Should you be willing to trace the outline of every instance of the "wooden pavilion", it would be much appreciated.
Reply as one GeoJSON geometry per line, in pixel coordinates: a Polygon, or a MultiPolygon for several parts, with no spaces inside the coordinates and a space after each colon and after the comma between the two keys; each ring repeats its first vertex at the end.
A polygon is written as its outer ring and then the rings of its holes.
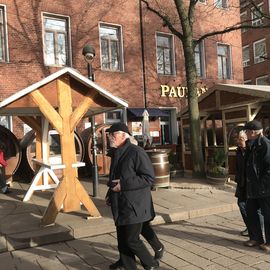
{"type": "Polygon", "coordinates": [[[36,154],[35,161],[39,168],[24,199],[28,200],[31,196],[34,190],[42,190],[56,187],[52,198],[46,210],[42,219],[42,225],[46,225],[53,224],[60,209],[63,208],[64,212],[78,211],[82,202],[92,217],[98,217],[101,215],[77,177],[77,168],[85,164],[77,162],[76,157],[74,137],[74,131],[77,125],[83,117],[88,117],[108,111],[129,106],[126,102],[116,97],[95,83],[80,74],[75,70],[71,68],[63,68],[40,81],[20,91],[0,102],[0,115],[17,116],[33,129],[36,133],[36,154]],[[59,134],[61,149],[61,164],[50,164],[48,161],[48,128],[50,124],[59,134]],[[60,182],[54,172],[55,169],[63,169],[63,176],[60,182]]]}
{"type": "MultiPolygon", "coordinates": [[[[241,128],[247,122],[256,119],[262,122],[264,128],[264,132],[268,135],[270,123],[270,86],[233,84],[217,84],[211,88],[205,93],[199,97],[199,107],[201,122],[202,142],[205,160],[205,167],[215,148],[223,148],[228,154],[226,165],[232,175],[235,173],[235,160],[236,136],[241,128]]],[[[192,170],[192,160],[190,148],[189,133],[189,125],[188,106],[179,113],[182,150],[182,160],[184,169],[187,173],[192,170]]]]}

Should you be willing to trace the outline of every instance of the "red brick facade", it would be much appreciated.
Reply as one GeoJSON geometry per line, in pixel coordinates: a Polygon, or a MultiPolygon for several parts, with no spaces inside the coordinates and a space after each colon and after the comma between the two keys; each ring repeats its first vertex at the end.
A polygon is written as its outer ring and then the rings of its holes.
{"type": "MultiPolygon", "coordinates": [[[[244,65],[244,79],[245,83],[250,84],[265,84],[270,85],[270,70],[269,66],[270,52],[270,29],[265,28],[263,29],[249,29],[242,32],[242,44],[243,48],[248,48],[249,61],[244,65]],[[260,60],[257,64],[256,62],[254,52],[254,47],[257,42],[265,39],[266,49],[266,54],[263,56],[263,52],[260,60]]],[[[252,20],[252,10],[251,12],[252,7],[249,5],[245,5],[243,1],[241,10],[242,18],[246,17],[248,19],[252,20]]],[[[256,3],[261,8],[263,13],[267,14],[269,16],[269,12],[270,8],[268,0],[257,0],[256,3]]],[[[264,19],[260,21],[263,23],[269,23],[269,19],[264,19]]]]}
{"type": "MultiPolygon", "coordinates": [[[[89,43],[95,47],[96,55],[93,64],[96,83],[128,102],[129,107],[140,108],[144,107],[143,61],[142,56],[139,1],[105,0],[96,1],[80,0],[75,1],[51,0],[32,1],[28,0],[0,0],[0,7],[4,8],[6,18],[8,49],[8,57],[6,62],[0,62],[0,100],[1,100],[38,81],[61,67],[51,67],[45,65],[43,56],[44,44],[43,14],[61,15],[69,18],[69,42],[70,66],[87,76],[87,67],[82,54],[82,50],[85,44],[89,43]],[[122,34],[124,67],[122,72],[113,72],[101,70],[99,23],[113,24],[121,27],[122,34]]],[[[142,17],[144,47],[145,79],[146,102],[148,107],[157,108],[172,108],[181,109],[187,100],[173,97],[161,97],[160,85],[179,86],[186,86],[182,45],[177,37],[173,37],[175,60],[175,75],[169,76],[161,76],[157,74],[156,47],[156,33],[170,33],[167,27],[164,27],[161,21],[148,11],[143,6],[142,17]]],[[[207,39],[204,43],[204,77],[199,79],[199,85],[209,87],[218,82],[229,83],[241,83],[243,80],[241,60],[242,56],[240,31],[239,31],[207,39]],[[230,80],[218,81],[217,72],[217,45],[219,43],[230,45],[232,75],[230,80]]],[[[208,4],[199,4],[194,27],[194,39],[214,28],[225,27],[228,23],[232,24],[239,21],[239,9],[235,8],[222,9],[210,8],[210,0],[208,4]]],[[[236,0],[231,5],[232,7],[238,5],[236,0]]],[[[14,120],[14,129],[18,121],[14,120]]],[[[103,121],[103,117],[99,117],[99,121],[103,121]]]]}

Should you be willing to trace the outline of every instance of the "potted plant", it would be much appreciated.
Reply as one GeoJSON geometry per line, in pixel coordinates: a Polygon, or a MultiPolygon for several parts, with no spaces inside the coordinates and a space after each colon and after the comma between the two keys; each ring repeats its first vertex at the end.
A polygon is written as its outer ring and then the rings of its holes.
{"type": "Polygon", "coordinates": [[[207,178],[210,184],[219,184],[224,185],[228,178],[228,170],[225,166],[225,162],[227,158],[227,154],[223,148],[215,148],[213,152],[212,156],[209,160],[209,163],[207,167],[207,178]]]}

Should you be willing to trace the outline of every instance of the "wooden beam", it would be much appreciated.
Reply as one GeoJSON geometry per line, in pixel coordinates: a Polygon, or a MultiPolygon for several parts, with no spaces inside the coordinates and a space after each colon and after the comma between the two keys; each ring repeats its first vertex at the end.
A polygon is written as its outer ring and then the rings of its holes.
{"type": "Polygon", "coordinates": [[[62,163],[66,166],[63,170],[63,179],[66,183],[66,189],[67,195],[64,201],[64,211],[67,212],[78,210],[80,209],[80,202],[78,197],[74,188],[74,181],[77,176],[77,169],[72,167],[72,164],[76,163],[76,154],[74,136],[74,131],[70,125],[70,117],[72,113],[72,98],[70,85],[70,81],[68,76],[64,76],[57,79],[57,90],[59,109],[59,113],[62,119],[63,127],[63,132],[60,136],[62,163]]]}
{"type": "Polygon", "coordinates": [[[30,95],[35,103],[36,103],[43,114],[48,120],[53,127],[57,130],[59,134],[62,134],[63,132],[62,120],[58,113],[57,112],[44,96],[42,94],[39,90],[36,90],[32,92],[31,91],[30,95]]]}
{"type": "Polygon", "coordinates": [[[38,133],[41,134],[41,122],[39,117],[39,119],[32,116],[18,116],[23,122],[29,126],[38,133]]]}
{"type": "Polygon", "coordinates": [[[85,114],[89,108],[93,103],[94,102],[94,98],[96,94],[92,95],[86,96],[83,100],[70,116],[70,122],[71,130],[75,130],[75,128],[79,122],[85,114]]]}
{"type": "Polygon", "coordinates": [[[59,186],[58,186],[54,192],[53,196],[49,203],[48,207],[47,207],[43,216],[41,220],[41,225],[45,226],[48,225],[54,224],[56,217],[62,206],[64,201],[67,194],[66,189],[66,185],[65,181],[61,181],[59,186]]]}
{"type": "Polygon", "coordinates": [[[98,210],[93,202],[90,198],[88,194],[78,179],[75,179],[75,186],[76,192],[78,195],[80,200],[86,208],[90,214],[91,216],[95,217],[99,217],[101,216],[98,210]]]}

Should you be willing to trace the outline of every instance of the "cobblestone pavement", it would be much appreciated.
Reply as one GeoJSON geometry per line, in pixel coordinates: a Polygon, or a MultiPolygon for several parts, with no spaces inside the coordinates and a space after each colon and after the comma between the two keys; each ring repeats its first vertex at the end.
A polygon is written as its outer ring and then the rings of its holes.
{"type": "MultiPolygon", "coordinates": [[[[233,269],[242,270],[257,269],[266,270],[270,270],[270,255],[256,248],[252,248],[244,247],[242,243],[246,238],[239,235],[239,232],[243,229],[243,225],[240,215],[238,211],[231,212],[192,219],[172,224],[167,224],[154,226],[165,246],[166,251],[160,265],[160,269],[200,270],[198,269],[211,270],[233,269]]],[[[57,270],[61,270],[108,269],[108,265],[118,258],[115,234],[105,234],[97,236],[73,240],[60,243],[2,253],[0,255],[0,269],[3,270],[57,270]]],[[[137,269],[142,269],[140,265],[137,269]]]]}

